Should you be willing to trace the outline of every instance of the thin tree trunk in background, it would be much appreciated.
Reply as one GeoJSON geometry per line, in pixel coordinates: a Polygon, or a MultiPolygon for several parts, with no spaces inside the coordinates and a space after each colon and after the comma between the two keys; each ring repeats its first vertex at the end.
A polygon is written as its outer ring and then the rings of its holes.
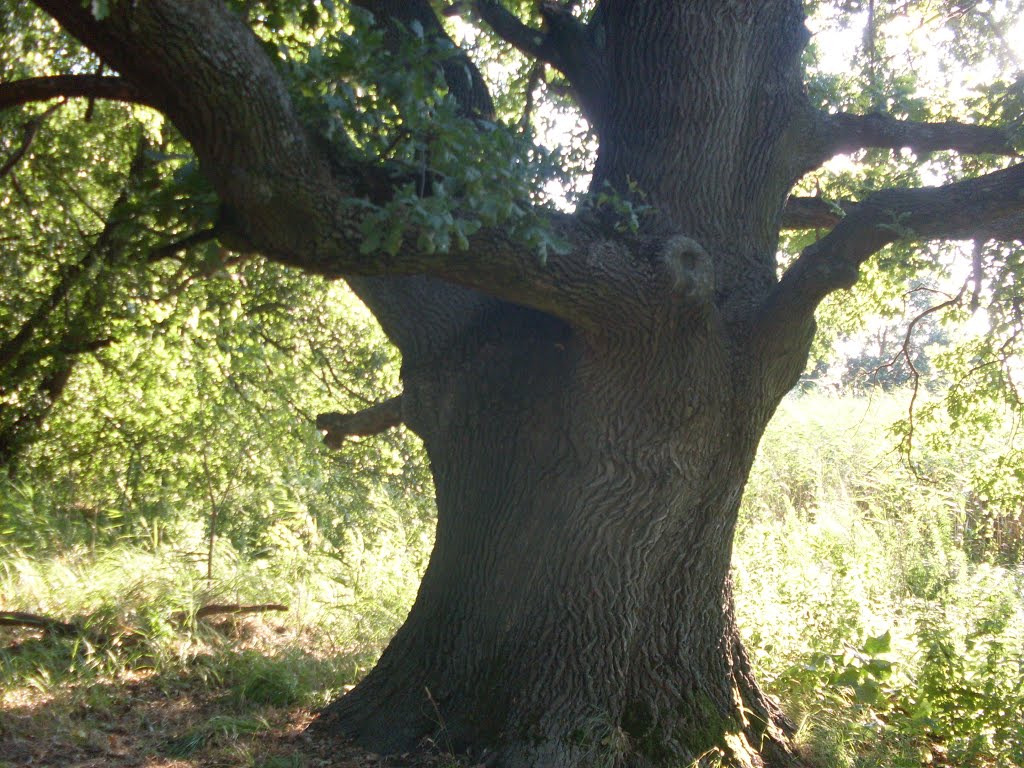
{"type": "Polygon", "coordinates": [[[210,508],[209,521],[208,548],[206,562],[206,578],[208,585],[213,583],[214,557],[217,528],[219,505],[215,497],[213,486],[213,480],[205,450],[202,459],[207,497],[210,508]]]}

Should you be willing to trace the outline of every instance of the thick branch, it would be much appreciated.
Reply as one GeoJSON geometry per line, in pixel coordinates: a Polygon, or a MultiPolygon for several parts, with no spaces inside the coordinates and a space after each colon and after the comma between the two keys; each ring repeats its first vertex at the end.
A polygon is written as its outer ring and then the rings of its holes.
{"type": "MultiPolygon", "coordinates": [[[[882,247],[897,241],[923,241],[935,239],[1003,239],[1008,222],[1021,221],[1024,214],[1024,163],[1004,170],[944,186],[903,190],[893,189],[875,193],[859,204],[826,236],[805,249],[784,276],[766,305],[762,318],[766,326],[775,326],[810,314],[824,297],[835,290],[852,287],[857,278],[859,266],[882,247]]],[[[1024,240],[1024,227],[1012,239],[1024,240]]]]}
{"type": "Polygon", "coordinates": [[[0,84],[0,109],[6,109],[32,102],[45,101],[55,98],[82,97],[106,99],[152,106],[157,106],[148,96],[123,77],[91,75],[60,75],[30,78],[0,84]]]}
{"type": "Polygon", "coordinates": [[[818,197],[790,197],[787,201],[783,211],[781,225],[783,229],[831,229],[848,213],[855,207],[855,202],[844,200],[834,202],[818,197]]]}
{"type": "Polygon", "coordinates": [[[585,114],[593,119],[598,108],[598,96],[605,66],[598,41],[601,31],[593,29],[572,15],[571,8],[558,2],[545,1],[539,4],[545,28],[539,30],[525,24],[496,0],[474,0],[452,4],[447,13],[452,15],[467,11],[481,20],[502,39],[529,56],[550,64],[566,75],[585,114]]]}
{"type": "MultiPolygon", "coordinates": [[[[783,229],[797,230],[802,229],[830,229],[837,225],[844,217],[857,209],[859,204],[851,200],[830,201],[819,197],[790,197],[782,213],[781,225],[783,229]]],[[[1008,242],[1020,239],[1024,228],[1024,211],[1011,213],[1004,217],[995,217],[984,225],[984,235],[986,239],[1008,242]]]]}
{"type": "Polygon", "coordinates": [[[316,427],[323,432],[323,441],[329,448],[338,449],[343,446],[347,437],[376,435],[403,423],[402,408],[402,397],[400,395],[358,412],[345,414],[337,412],[324,413],[317,416],[316,427]]]}
{"type": "Polygon", "coordinates": [[[863,148],[874,147],[895,149],[908,148],[919,154],[943,150],[953,150],[967,154],[981,154],[1012,155],[1016,154],[1007,134],[999,128],[954,122],[931,123],[899,120],[888,115],[877,113],[862,115],[820,113],[820,126],[823,158],[843,153],[849,153],[863,148]]]}
{"type": "MultiPolygon", "coordinates": [[[[64,27],[161,105],[195,149],[205,172],[236,219],[240,236],[270,258],[330,277],[349,275],[386,276],[422,274],[437,277],[516,303],[548,312],[577,325],[622,314],[617,300],[625,294],[635,297],[637,285],[650,275],[629,257],[592,264],[590,245],[597,237],[567,216],[550,217],[549,226],[578,247],[563,255],[552,255],[546,263],[501,229],[482,229],[470,239],[467,251],[431,252],[420,245],[420,233],[410,227],[396,255],[360,252],[367,209],[359,189],[366,189],[367,163],[332,160],[301,122],[277,69],[252,31],[220,3],[182,3],[170,0],[115,4],[109,17],[100,23],[75,0],[39,0],[38,5],[56,17],[64,27]]],[[[385,186],[391,182],[382,170],[378,181],[385,186]]]]}

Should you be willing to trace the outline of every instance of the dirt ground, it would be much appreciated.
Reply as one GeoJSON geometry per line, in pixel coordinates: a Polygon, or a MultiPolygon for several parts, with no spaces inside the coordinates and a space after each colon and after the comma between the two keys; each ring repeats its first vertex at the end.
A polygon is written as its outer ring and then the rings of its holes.
{"type": "MultiPolygon", "coordinates": [[[[216,681],[183,672],[177,677],[145,670],[128,672],[114,681],[53,684],[44,673],[24,685],[0,691],[0,768],[324,768],[452,768],[460,763],[451,756],[431,751],[385,758],[358,748],[341,739],[305,731],[315,714],[306,707],[240,706],[229,701],[216,681]]],[[[0,650],[10,652],[13,646],[0,642],[0,650]]]]}
{"type": "Polygon", "coordinates": [[[339,738],[305,732],[314,715],[307,710],[262,709],[256,718],[264,723],[256,732],[245,732],[247,727],[233,727],[230,719],[218,712],[218,704],[193,693],[167,693],[151,680],[128,681],[117,693],[117,704],[97,710],[85,701],[69,707],[40,696],[0,710],[0,768],[28,767],[37,768],[381,768],[438,768],[457,764],[450,756],[426,753],[385,758],[360,749],[339,738]]]}
{"type": "Polygon", "coordinates": [[[167,692],[155,681],[143,678],[130,681],[109,694],[115,698],[100,708],[89,702],[105,694],[92,689],[87,696],[71,696],[72,701],[59,701],[54,696],[26,694],[25,701],[0,710],[0,767],[49,766],[65,768],[137,768],[181,768],[199,766],[270,768],[335,766],[339,768],[365,768],[387,764],[376,756],[357,749],[341,741],[319,736],[316,741],[304,732],[313,715],[303,710],[262,709],[256,718],[266,724],[251,733],[247,721],[234,723],[218,712],[217,700],[205,701],[203,695],[187,690],[167,692]],[[205,727],[222,717],[222,727],[205,727]]]}

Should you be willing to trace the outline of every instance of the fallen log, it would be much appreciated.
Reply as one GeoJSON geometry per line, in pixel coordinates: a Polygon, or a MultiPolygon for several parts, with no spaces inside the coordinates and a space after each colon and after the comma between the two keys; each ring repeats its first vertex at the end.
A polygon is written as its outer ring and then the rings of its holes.
{"type": "MultiPolygon", "coordinates": [[[[127,636],[143,636],[138,630],[128,627],[121,627],[120,631],[108,634],[98,634],[95,625],[86,617],[67,622],[49,616],[19,611],[0,611],[0,626],[16,627],[40,630],[46,635],[62,637],[88,636],[91,641],[100,644],[112,642],[115,638],[122,640],[127,636]]],[[[197,621],[219,615],[240,615],[275,611],[280,612],[289,610],[287,605],[273,603],[248,605],[235,603],[227,604],[212,603],[199,607],[194,613],[190,611],[175,611],[169,617],[174,624],[183,625],[193,617],[197,621]]]]}

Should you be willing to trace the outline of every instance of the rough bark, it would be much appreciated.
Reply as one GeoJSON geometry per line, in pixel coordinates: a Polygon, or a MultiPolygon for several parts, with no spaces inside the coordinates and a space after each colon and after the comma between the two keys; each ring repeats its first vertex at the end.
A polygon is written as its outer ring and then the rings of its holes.
{"type": "Polygon", "coordinates": [[[668,305],[645,326],[588,336],[530,310],[510,310],[481,324],[476,339],[450,351],[449,365],[404,371],[403,413],[407,424],[424,437],[436,480],[439,517],[435,550],[411,615],[367,680],[326,712],[320,727],[337,728],[382,753],[409,750],[427,736],[444,749],[467,750],[503,766],[636,765],[678,764],[719,753],[733,765],[790,764],[783,719],[755,687],[734,626],[728,580],[731,537],[745,476],[770,408],[754,400],[732,367],[718,325],[709,313],[699,316],[668,305]]]}
{"type": "Polygon", "coordinates": [[[607,0],[600,15],[608,70],[601,111],[592,118],[601,142],[593,182],[626,191],[633,183],[661,213],[665,226],[690,235],[715,255],[715,281],[720,305],[730,320],[743,315],[774,280],[777,216],[794,181],[806,170],[798,166],[794,149],[805,118],[798,57],[807,39],[800,2],[771,2],[747,4],[626,2],[607,0]]]}

